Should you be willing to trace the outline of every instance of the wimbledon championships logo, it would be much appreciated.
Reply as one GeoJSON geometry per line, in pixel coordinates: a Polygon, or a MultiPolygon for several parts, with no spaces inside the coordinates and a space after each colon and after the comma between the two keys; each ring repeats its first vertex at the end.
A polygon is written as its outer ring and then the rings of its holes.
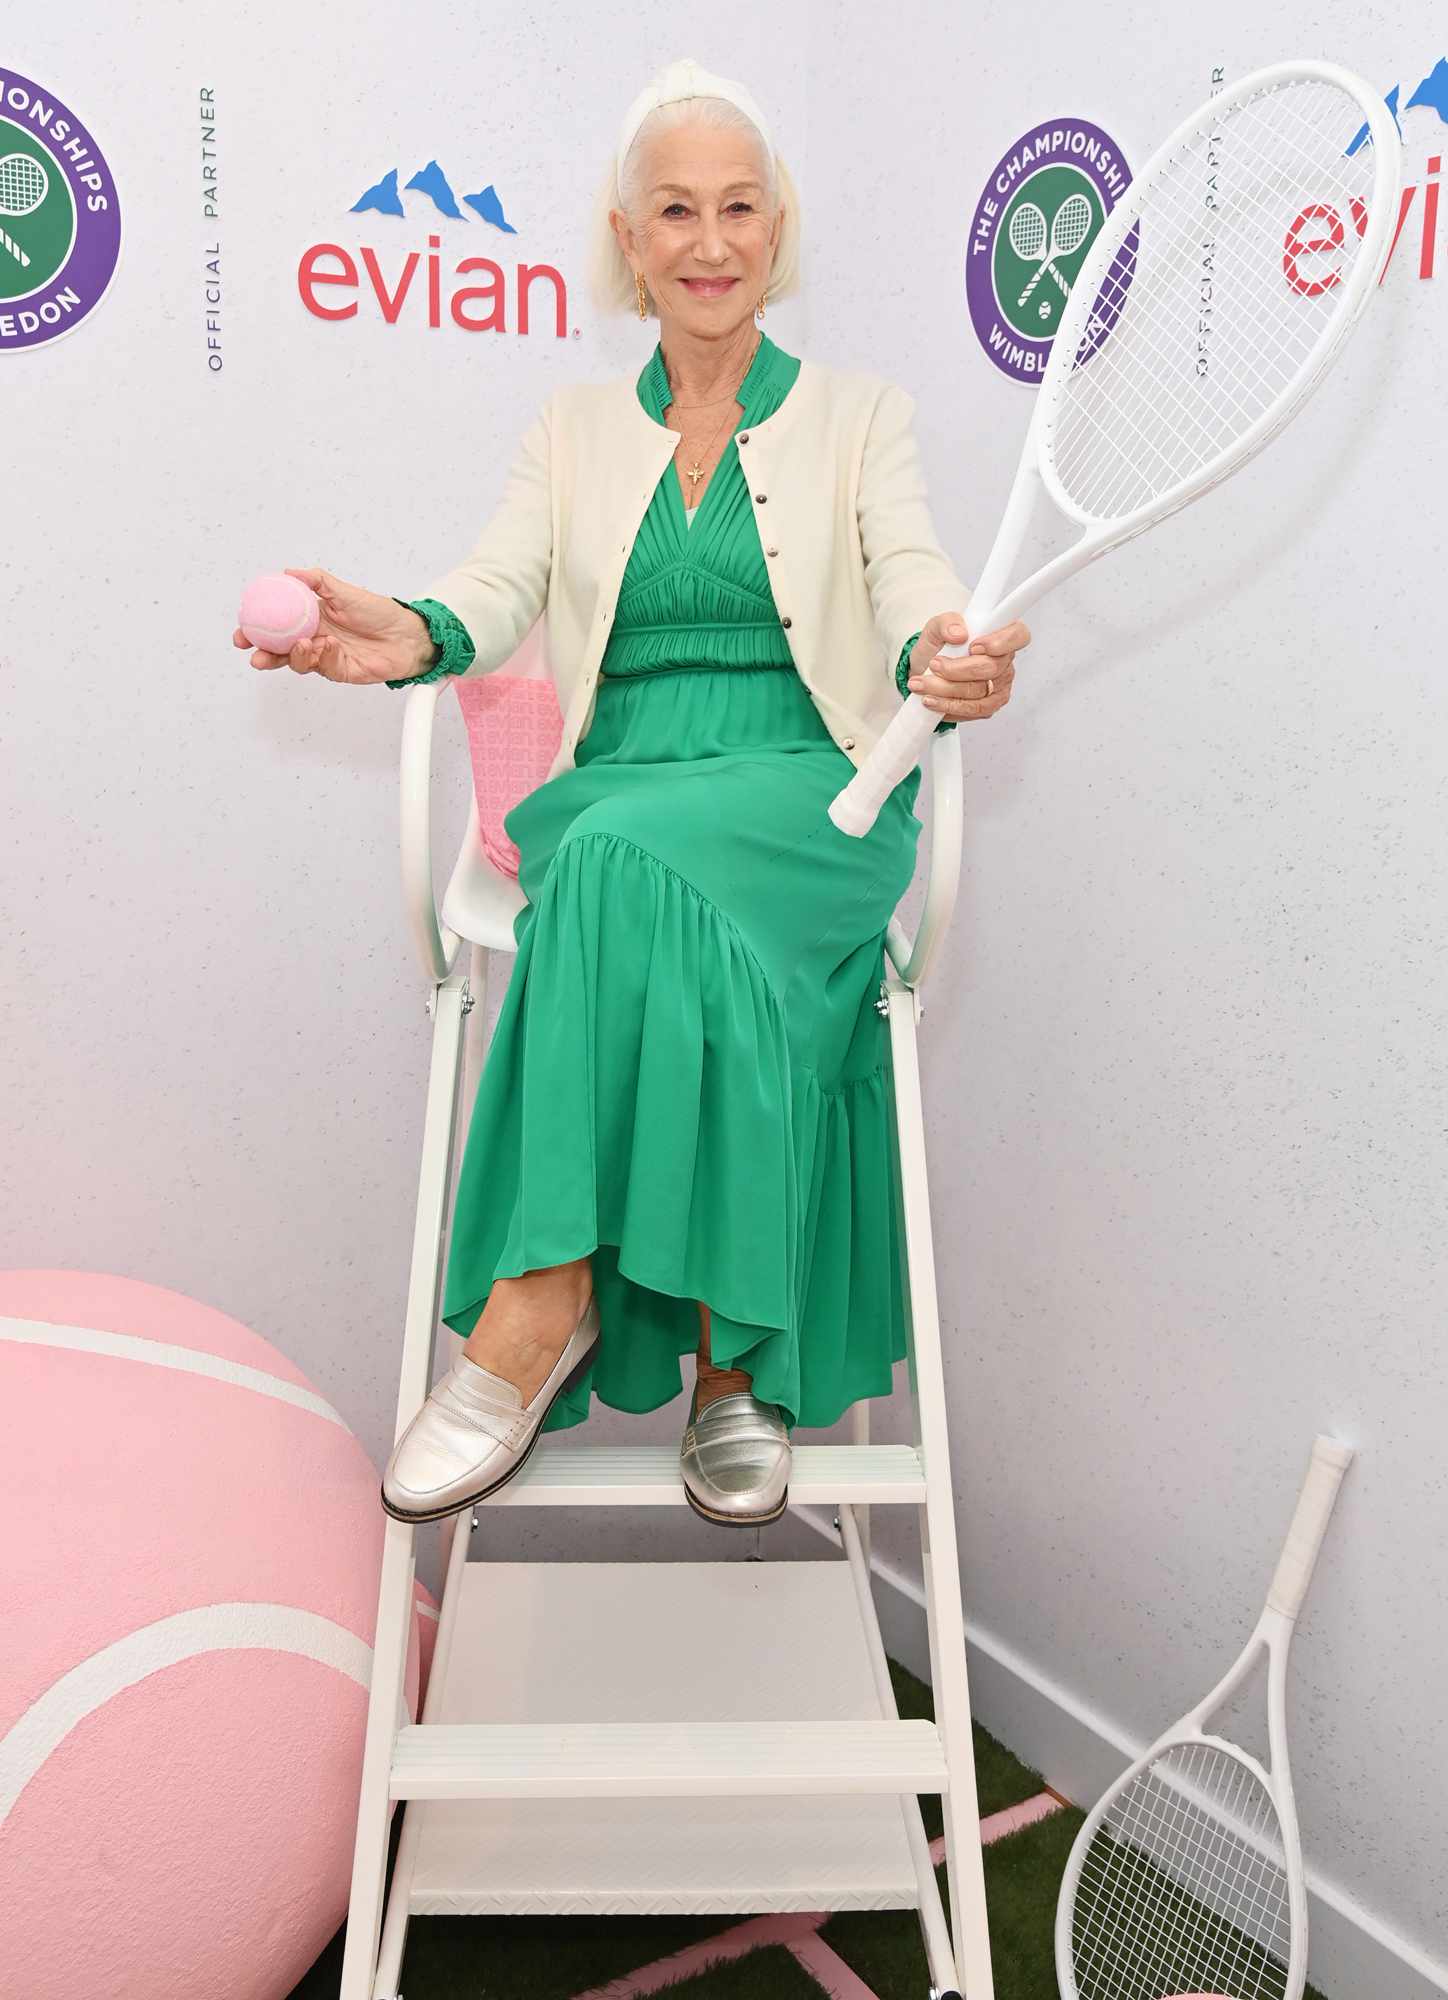
{"type": "Polygon", "coordinates": [[[966,258],[967,299],[975,331],[990,359],[1013,380],[1037,383],[1046,368],[1052,340],[1073,281],[1105,219],[1132,179],[1119,149],[1103,130],[1076,118],[1058,118],[1043,122],[1014,143],[992,169],[973,216],[966,258]]]}
{"type": "Polygon", "coordinates": [[[120,219],[113,176],[85,129],[53,94],[13,71],[0,69],[0,351],[36,347],[65,335],[95,309],[114,276],[120,250],[120,219]]]}

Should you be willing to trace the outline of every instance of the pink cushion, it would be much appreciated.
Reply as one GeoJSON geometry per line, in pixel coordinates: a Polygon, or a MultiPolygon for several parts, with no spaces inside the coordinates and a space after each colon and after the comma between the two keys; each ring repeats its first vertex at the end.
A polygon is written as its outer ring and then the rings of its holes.
{"type": "Polygon", "coordinates": [[[562,715],[552,680],[498,672],[458,678],[457,696],[467,730],[478,810],[481,842],[488,860],[500,873],[518,876],[519,850],[503,829],[503,819],[513,806],[544,782],[562,737],[562,715]]]}

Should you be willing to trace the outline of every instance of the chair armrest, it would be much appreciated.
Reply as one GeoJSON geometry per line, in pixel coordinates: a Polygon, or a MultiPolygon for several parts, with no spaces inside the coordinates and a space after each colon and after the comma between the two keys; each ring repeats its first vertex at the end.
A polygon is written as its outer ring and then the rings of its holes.
{"type": "Polygon", "coordinates": [[[440,696],[454,685],[451,677],[405,690],[400,757],[400,848],[403,900],[426,979],[438,984],[450,976],[463,939],[441,920],[434,888],[431,821],[432,799],[432,750],[435,714],[440,696]]]}
{"type": "Polygon", "coordinates": [[[931,766],[931,854],[921,922],[913,943],[895,917],[886,929],[886,950],[903,983],[916,991],[919,1014],[919,990],[951,924],[958,890],[963,838],[963,771],[958,732],[936,732],[929,739],[931,766]]]}

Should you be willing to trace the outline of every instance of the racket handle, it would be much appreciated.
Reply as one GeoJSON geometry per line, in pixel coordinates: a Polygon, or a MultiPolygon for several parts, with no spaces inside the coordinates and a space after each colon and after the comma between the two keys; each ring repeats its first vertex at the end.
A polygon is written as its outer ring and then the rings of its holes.
{"type": "Polygon", "coordinates": [[[1296,1620],[1305,1597],[1345,1471],[1355,1455],[1353,1448],[1335,1439],[1319,1435],[1314,1442],[1309,1467],[1267,1600],[1270,1606],[1290,1620],[1296,1620]]]}
{"type": "Polygon", "coordinates": [[[1017,301],[1018,308],[1027,302],[1036,286],[1051,260],[1048,256],[1046,262],[1042,263],[1029,281],[1025,289],[1017,301]]]}
{"type": "MultiPolygon", "coordinates": [[[[925,706],[919,694],[911,693],[849,782],[832,799],[826,811],[834,824],[848,834],[860,838],[872,829],[881,807],[897,783],[919,763],[941,717],[925,706]]],[[[977,635],[994,629],[994,619],[987,616],[985,597],[980,586],[971,596],[966,612],[967,637],[964,642],[943,644],[936,650],[941,658],[965,657],[977,635]]],[[[997,552],[993,551],[987,570],[996,566],[997,552]]],[[[983,661],[982,681],[988,678],[987,663],[983,661]]]]}
{"type": "Polygon", "coordinates": [[[850,780],[828,804],[828,816],[839,829],[857,838],[871,831],[881,807],[897,783],[918,764],[940,718],[935,712],[927,709],[919,695],[912,692],[850,780]]]}

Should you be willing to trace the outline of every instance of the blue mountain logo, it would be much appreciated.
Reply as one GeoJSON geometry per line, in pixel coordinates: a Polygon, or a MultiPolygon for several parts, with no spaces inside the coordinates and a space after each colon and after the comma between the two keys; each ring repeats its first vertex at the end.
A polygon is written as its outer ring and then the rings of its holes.
{"type": "MultiPolygon", "coordinates": [[[[466,219],[445,173],[435,159],[411,176],[404,188],[426,196],[441,215],[449,219],[466,219]]],[[[400,217],[406,213],[398,186],[398,171],[395,167],[366,190],[348,212],[373,212],[400,217]]],[[[516,227],[507,220],[495,186],[491,183],[479,193],[463,195],[462,203],[484,221],[507,233],[517,233],[516,227]]]]}
{"type": "MultiPolygon", "coordinates": [[[[1434,110],[1443,124],[1448,125],[1448,59],[1440,58],[1429,73],[1419,83],[1402,107],[1403,111],[1421,107],[1434,110]]],[[[1402,85],[1396,84],[1385,96],[1386,105],[1392,114],[1401,137],[1402,131],[1399,101],[1402,85]]],[[[1365,122],[1347,149],[1349,155],[1356,153],[1368,141],[1369,129],[1365,122]]]]}

